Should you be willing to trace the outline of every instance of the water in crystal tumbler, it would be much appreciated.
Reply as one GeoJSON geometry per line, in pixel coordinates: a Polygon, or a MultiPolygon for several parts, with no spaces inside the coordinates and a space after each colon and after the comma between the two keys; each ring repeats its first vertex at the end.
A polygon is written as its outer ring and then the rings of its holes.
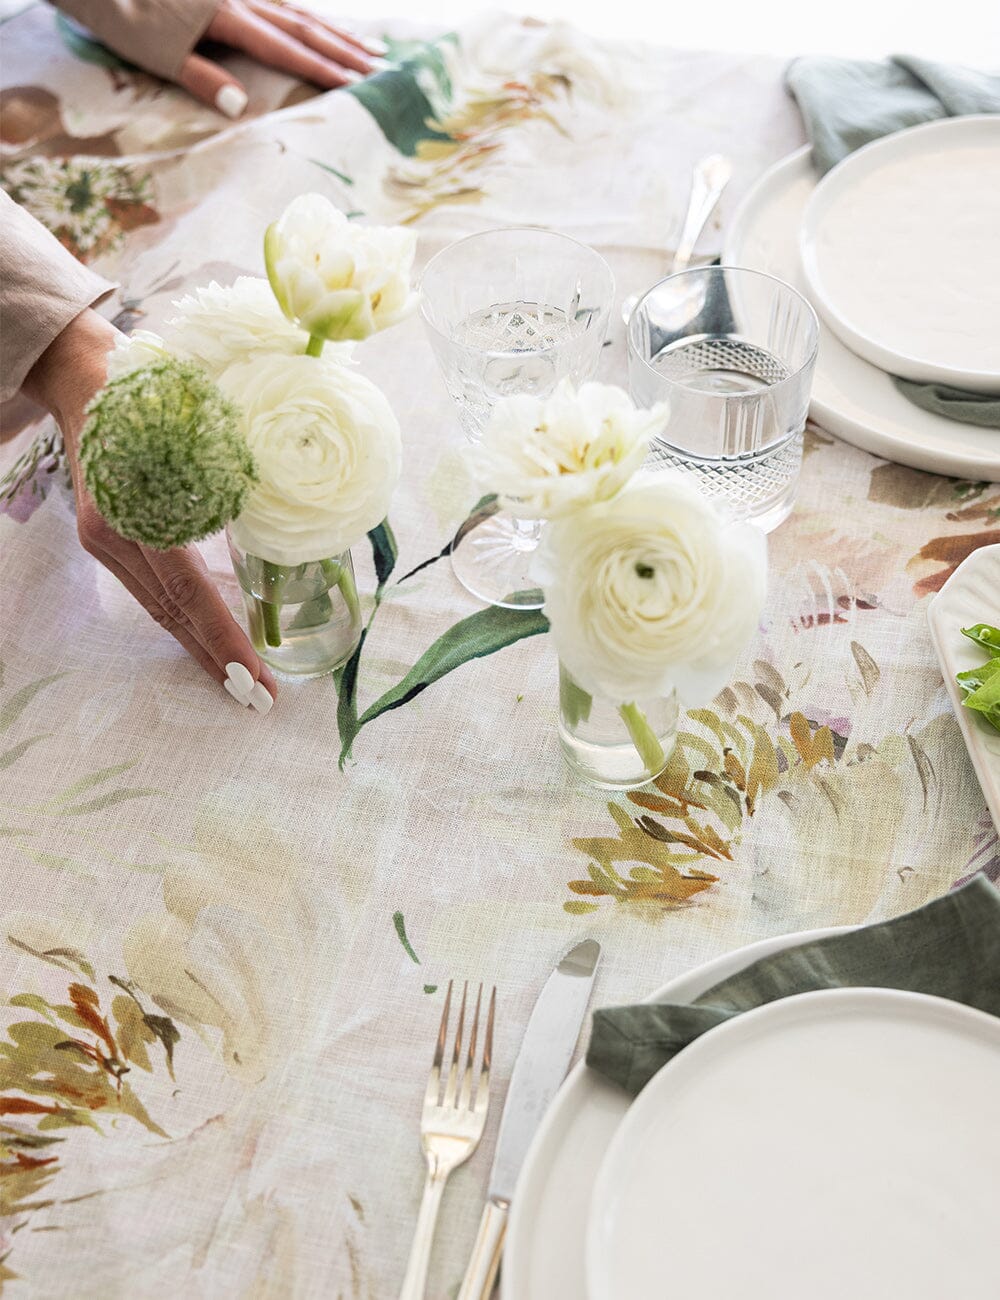
{"type": "Polygon", "coordinates": [[[734,267],[701,267],[671,276],[654,286],[638,303],[630,319],[627,334],[630,391],[637,404],[647,407],[663,401],[669,406],[663,429],[654,441],[649,462],[651,468],[674,468],[690,475],[707,494],[722,502],[733,516],[750,520],[767,532],[783,521],[793,508],[802,458],[802,441],[818,344],[818,322],[809,302],[787,284],[763,273],[734,267]]]}

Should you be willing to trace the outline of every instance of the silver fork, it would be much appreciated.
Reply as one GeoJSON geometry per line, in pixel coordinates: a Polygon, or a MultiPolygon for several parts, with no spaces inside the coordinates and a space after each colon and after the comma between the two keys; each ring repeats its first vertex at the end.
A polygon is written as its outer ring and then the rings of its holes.
{"type": "Polygon", "coordinates": [[[428,1170],[408,1264],[399,1300],[423,1300],[433,1237],[444,1186],[453,1170],[469,1159],[479,1144],[487,1117],[496,996],[495,986],[490,995],[479,1076],[473,1098],[473,1074],[484,985],[478,989],[465,1062],[459,1088],[459,1062],[461,1058],[468,986],[464,983],[452,1056],[442,1100],[440,1096],[442,1066],[444,1058],[453,987],[449,982],[424,1102],[421,1123],[421,1142],[428,1170]]]}

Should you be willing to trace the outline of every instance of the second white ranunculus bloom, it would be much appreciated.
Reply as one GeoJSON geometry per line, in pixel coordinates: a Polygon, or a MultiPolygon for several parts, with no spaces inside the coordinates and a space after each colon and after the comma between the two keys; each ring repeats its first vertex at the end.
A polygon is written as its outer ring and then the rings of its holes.
{"type": "Polygon", "coordinates": [[[241,407],[245,436],[261,477],[241,515],[230,525],[234,542],[243,549],[276,565],[295,565],[337,555],[351,547],[385,518],[400,473],[401,441],[399,425],[386,398],[376,386],[355,371],[320,357],[273,355],[230,366],[219,379],[219,387],[241,407]]]}
{"type": "Polygon", "coordinates": [[[413,232],[402,227],[363,226],[349,220],[334,204],[320,194],[303,194],[290,203],[278,221],[269,226],[265,235],[265,259],[269,283],[286,318],[319,340],[361,340],[405,317],[418,301],[409,284],[417,239],[413,232]]]}
{"type": "Polygon", "coordinates": [[[666,472],[641,476],[614,500],[573,512],[546,528],[536,561],[539,579],[545,590],[545,609],[559,658],[583,690],[622,703],[668,694],[675,689],[686,705],[705,703],[727,683],[738,656],[755,632],[766,592],[766,542],[763,534],[751,525],[731,523],[721,518],[711,503],[683,479],[666,472]]]}
{"type": "Polygon", "coordinates": [[[480,443],[473,449],[477,476],[484,489],[498,493],[505,507],[519,517],[531,519],[557,519],[584,505],[611,499],[622,490],[644,461],[652,435],[663,425],[666,408],[661,405],[648,410],[637,409],[624,389],[598,383],[584,383],[577,391],[567,378],[547,399],[516,395],[498,401],[480,443]]]}

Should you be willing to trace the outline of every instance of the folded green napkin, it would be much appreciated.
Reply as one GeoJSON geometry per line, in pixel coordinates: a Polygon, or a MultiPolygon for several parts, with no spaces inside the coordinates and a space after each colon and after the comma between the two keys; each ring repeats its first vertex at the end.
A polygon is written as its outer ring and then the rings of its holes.
{"type": "MultiPolygon", "coordinates": [[[[950,116],[1000,113],[1000,75],[911,57],[896,56],[885,62],[858,61],[827,57],[808,57],[795,60],[786,72],[786,84],[800,109],[812,148],[812,161],[821,176],[854,150],[882,136],[915,125],[950,116]]],[[[990,428],[1000,428],[1000,394],[982,394],[935,384],[918,383],[893,377],[899,392],[923,409],[947,418],[990,428]]]]}
{"type": "Polygon", "coordinates": [[[644,1003],[595,1011],[586,1064],[634,1095],[638,1093],[660,1068],[701,1034],[745,1011],[793,994],[837,987],[876,987],[901,989],[939,996],[1000,1016],[1000,892],[983,875],[919,909],[889,921],[808,942],[763,958],[718,984],[689,1004],[644,1003]]]}

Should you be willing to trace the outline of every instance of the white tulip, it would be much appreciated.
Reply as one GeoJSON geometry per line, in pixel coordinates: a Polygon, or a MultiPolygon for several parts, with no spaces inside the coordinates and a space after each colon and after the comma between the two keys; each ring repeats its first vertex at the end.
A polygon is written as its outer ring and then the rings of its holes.
{"type": "Polygon", "coordinates": [[[614,500],[572,513],[546,527],[536,560],[537,575],[545,591],[545,611],[560,660],[583,690],[623,703],[665,695],[675,688],[686,705],[706,703],[727,683],[738,656],[755,632],[766,591],[766,544],[763,534],[751,525],[725,522],[692,484],[666,472],[641,476],[614,500]]]}
{"type": "Polygon", "coordinates": [[[354,371],[322,358],[263,355],[229,368],[218,380],[221,390],[241,408],[243,430],[261,476],[240,516],[231,525],[234,540],[243,550],[278,565],[293,565],[334,556],[348,549],[385,518],[400,473],[401,445],[400,428],[386,398],[375,385],[354,371]]]}
{"type": "Polygon", "coordinates": [[[587,382],[577,392],[567,378],[547,400],[518,395],[502,399],[495,406],[481,442],[470,452],[475,464],[475,472],[484,490],[497,492],[506,508],[519,517],[533,519],[556,519],[584,505],[609,500],[622,490],[644,461],[651,437],[663,424],[667,408],[661,404],[650,410],[637,410],[626,392],[617,387],[587,382]]]}
{"type": "Polygon", "coordinates": [[[291,202],[278,221],[267,228],[264,244],[268,281],[286,317],[316,340],[360,340],[400,320],[415,307],[417,298],[409,283],[417,238],[412,231],[399,227],[362,226],[350,221],[334,204],[320,194],[303,194],[291,202]]]}
{"type": "MultiPolygon", "coordinates": [[[[186,359],[194,360],[216,379],[231,365],[262,353],[289,355],[302,354],[305,350],[305,341],[300,330],[286,319],[276,302],[267,279],[241,276],[231,286],[221,286],[215,282],[200,287],[174,304],[177,314],[167,321],[166,343],[172,352],[186,359]]],[[[344,344],[338,360],[348,360],[350,344],[344,344]]]]}

